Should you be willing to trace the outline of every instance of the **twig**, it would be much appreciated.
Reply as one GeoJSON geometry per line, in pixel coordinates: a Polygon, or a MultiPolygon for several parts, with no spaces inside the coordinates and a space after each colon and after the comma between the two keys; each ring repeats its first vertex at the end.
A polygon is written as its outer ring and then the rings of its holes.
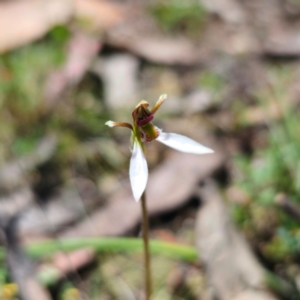
{"type": "Polygon", "coordinates": [[[7,251],[6,260],[11,277],[18,286],[19,293],[20,299],[25,300],[50,300],[50,296],[46,290],[42,287],[34,277],[34,265],[32,261],[28,258],[23,250],[20,246],[19,241],[17,235],[17,230],[19,215],[14,216],[6,219],[1,218],[1,225],[5,238],[7,251]]]}

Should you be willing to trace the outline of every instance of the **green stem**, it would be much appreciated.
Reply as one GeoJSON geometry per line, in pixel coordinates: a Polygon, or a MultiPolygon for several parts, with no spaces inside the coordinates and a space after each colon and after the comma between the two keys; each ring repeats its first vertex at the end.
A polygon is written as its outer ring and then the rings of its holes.
{"type": "Polygon", "coordinates": [[[144,191],[141,198],[142,216],[142,231],[143,235],[144,251],[144,265],[145,271],[144,269],[145,281],[145,288],[146,300],[149,300],[151,295],[152,288],[151,273],[150,257],[149,242],[149,229],[148,216],[146,202],[146,196],[145,191],[144,191]]]}

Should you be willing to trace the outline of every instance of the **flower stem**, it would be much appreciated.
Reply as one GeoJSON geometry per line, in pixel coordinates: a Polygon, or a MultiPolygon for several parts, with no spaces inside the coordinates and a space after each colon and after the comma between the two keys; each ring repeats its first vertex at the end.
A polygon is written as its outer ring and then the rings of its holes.
{"type": "Polygon", "coordinates": [[[145,284],[145,288],[146,300],[149,300],[151,295],[152,290],[151,271],[150,261],[149,240],[149,231],[148,216],[146,204],[146,196],[145,191],[144,191],[141,197],[142,215],[142,231],[143,235],[144,251],[144,268],[145,284]]]}

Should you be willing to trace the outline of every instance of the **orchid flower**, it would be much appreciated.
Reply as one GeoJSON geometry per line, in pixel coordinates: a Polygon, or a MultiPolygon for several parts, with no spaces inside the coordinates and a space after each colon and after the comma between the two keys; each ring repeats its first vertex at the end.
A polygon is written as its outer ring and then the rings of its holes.
{"type": "Polygon", "coordinates": [[[148,178],[148,168],[145,156],[145,145],[143,144],[156,140],[170,147],[182,152],[197,154],[202,154],[213,153],[214,151],[185,136],[174,133],[166,133],[154,125],[153,125],[152,121],[156,112],[167,97],[167,95],[163,94],[151,110],[149,110],[149,104],[144,99],[137,105],[132,113],[133,121],[133,125],[123,122],[107,121],[105,124],[110,127],[126,127],[132,130],[132,138],[133,144],[132,155],[130,161],[130,166],[129,171],[131,187],[135,200],[138,201],[145,190],[148,178]]]}

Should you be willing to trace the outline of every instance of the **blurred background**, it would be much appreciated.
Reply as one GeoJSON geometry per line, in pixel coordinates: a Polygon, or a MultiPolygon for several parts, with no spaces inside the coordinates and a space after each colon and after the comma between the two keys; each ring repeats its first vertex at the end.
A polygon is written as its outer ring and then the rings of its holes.
{"type": "Polygon", "coordinates": [[[128,169],[130,154],[130,131],[123,128],[111,129],[104,125],[107,120],[131,122],[131,112],[140,100],[145,99],[153,106],[161,94],[168,93],[168,98],[155,116],[155,124],[166,131],[184,134],[215,150],[214,154],[202,156],[183,154],[155,142],[147,144],[147,156],[150,172],[147,194],[152,239],[162,243],[169,242],[172,246],[165,255],[157,253],[153,255],[154,299],[205,299],[235,300],[250,299],[300,299],[300,84],[300,2],[296,0],[255,0],[249,1],[227,0],[123,0],[0,0],[0,299],[143,299],[142,252],[130,248],[123,238],[110,245],[104,237],[140,237],[140,206],[132,198],[128,178],[128,169]],[[177,254],[184,248],[187,256],[177,254]]]}

